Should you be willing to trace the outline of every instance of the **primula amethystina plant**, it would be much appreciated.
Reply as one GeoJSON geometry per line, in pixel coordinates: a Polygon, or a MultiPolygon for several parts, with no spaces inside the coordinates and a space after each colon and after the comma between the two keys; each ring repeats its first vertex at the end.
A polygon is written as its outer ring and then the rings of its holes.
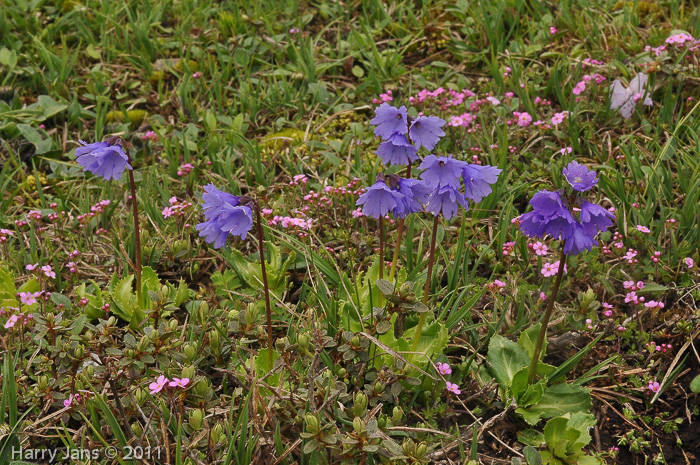
{"type": "Polygon", "coordinates": [[[84,145],[75,149],[76,162],[82,166],[84,171],[88,171],[97,176],[103,177],[106,180],[114,179],[119,180],[125,168],[132,170],[128,157],[119,143],[112,145],[107,142],[99,142],[88,144],[81,140],[79,142],[84,145]]]}
{"type": "Polygon", "coordinates": [[[253,208],[255,208],[257,227],[257,235],[261,264],[261,271],[266,304],[266,310],[268,341],[268,350],[270,366],[272,366],[273,358],[271,309],[265,260],[263,231],[259,203],[247,196],[236,196],[219,190],[211,183],[204,187],[202,208],[205,216],[205,222],[197,224],[196,229],[200,231],[200,237],[204,237],[206,242],[212,243],[215,248],[223,248],[229,235],[239,236],[244,241],[253,224],[253,208]]]}
{"type": "MultiPolygon", "coordinates": [[[[496,182],[501,171],[498,167],[471,165],[451,157],[440,157],[433,155],[427,155],[419,167],[422,171],[420,177],[431,191],[426,206],[426,210],[434,215],[434,219],[429,256],[428,267],[423,297],[423,304],[427,305],[430,289],[435,252],[437,232],[440,213],[447,221],[457,215],[460,206],[468,210],[467,199],[478,202],[492,191],[490,186],[496,182]],[[460,191],[464,182],[464,192],[460,191]]],[[[417,349],[426,313],[421,313],[414,337],[412,351],[417,349]]]]}
{"type": "Polygon", "coordinates": [[[253,224],[252,211],[249,198],[243,198],[221,191],[210,183],[203,188],[205,192],[202,196],[204,202],[202,206],[206,221],[197,225],[196,229],[200,231],[200,237],[204,237],[207,242],[212,243],[215,248],[222,248],[225,244],[229,234],[245,239],[253,224]]]}
{"type": "Polygon", "coordinates": [[[426,203],[430,189],[419,180],[403,179],[396,175],[386,175],[380,173],[375,184],[371,186],[358,198],[356,205],[362,205],[363,215],[379,220],[380,230],[380,278],[383,278],[383,262],[384,242],[383,219],[389,212],[396,218],[403,219],[409,214],[423,210],[422,204],[426,203]]]}
{"type": "Polygon", "coordinates": [[[573,190],[568,195],[561,191],[553,191],[541,190],[534,195],[530,202],[533,210],[520,216],[519,221],[521,231],[527,236],[541,239],[547,236],[564,241],[551,298],[549,299],[529,371],[529,381],[533,382],[541,348],[546,336],[546,330],[566,265],[566,256],[579,254],[585,250],[590,250],[599,243],[594,239],[598,231],[606,231],[613,223],[615,216],[603,207],[589,202],[577,193],[591,190],[598,182],[595,172],[574,161],[563,168],[563,174],[573,190]]]}
{"type": "Polygon", "coordinates": [[[135,267],[137,298],[141,306],[141,282],[142,266],[139,222],[137,201],[133,171],[129,154],[127,142],[117,136],[110,136],[105,141],[87,144],[80,139],[81,146],[75,149],[76,162],[82,166],[84,171],[88,171],[107,180],[119,180],[124,170],[128,169],[134,220],[134,233],[136,258],[135,267]]]}

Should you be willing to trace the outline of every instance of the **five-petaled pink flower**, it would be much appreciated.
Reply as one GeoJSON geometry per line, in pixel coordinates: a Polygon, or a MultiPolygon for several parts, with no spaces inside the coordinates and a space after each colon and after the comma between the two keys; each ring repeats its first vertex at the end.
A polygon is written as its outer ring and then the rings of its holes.
{"type": "Polygon", "coordinates": [[[151,394],[155,394],[161,391],[169,382],[168,378],[162,375],[160,375],[156,381],[151,383],[150,383],[149,387],[150,391],[151,394]]]}
{"type": "Polygon", "coordinates": [[[446,387],[448,391],[452,393],[457,395],[461,394],[461,390],[460,390],[458,385],[450,382],[446,382],[446,387]]]}
{"type": "Polygon", "coordinates": [[[660,389],[660,385],[658,382],[654,381],[655,382],[649,381],[649,383],[648,387],[649,391],[656,393],[658,393],[660,389]]]}
{"type": "Polygon", "coordinates": [[[452,373],[452,371],[448,363],[445,363],[439,362],[436,364],[437,370],[438,372],[443,375],[448,375],[452,373]]]}
{"type": "Polygon", "coordinates": [[[189,378],[178,378],[174,377],[172,381],[169,382],[169,387],[176,387],[185,388],[188,384],[190,380],[189,378]]]}

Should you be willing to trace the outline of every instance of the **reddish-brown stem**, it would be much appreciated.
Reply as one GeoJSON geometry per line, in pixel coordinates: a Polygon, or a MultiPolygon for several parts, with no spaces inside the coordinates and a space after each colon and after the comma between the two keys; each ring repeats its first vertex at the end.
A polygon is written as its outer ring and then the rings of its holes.
{"type": "Polygon", "coordinates": [[[269,288],[266,270],[264,247],[264,238],[262,222],[259,204],[255,201],[255,206],[257,225],[257,235],[260,255],[262,276],[266,307],[267,330],[268,342],[268,350],[270,366],[272,370],[273,358],[272,352],[273,350],[271,307],[269,293],[269,288]]]}
{"type": "MultiPolygon", "coordinates": [[[[423,301],[422,299],[423,304],[427,306],[430,293],[433,267],[434,263],[437,231],[439,223],[439,215],[435,215],[431,239],[430,251],[427,274],[426,281],[424,286],[423,301]]],[[[417,349],[425,319],[427,312],[424,312],[420,314],[418,325],[417,325],[411,350],[416,351],[417,349]]]]}
{"type": "MultiPolygon", "coordinates": [[[[133,173],[133,169],[128,170],[129,176],[134,222],[135,254],[136,263],[135,264],[136,286],[138,305],[142,306],[141,287],[142,260],[141,251],[140,231],[139,222],[138,207],[137,202],[135,184],[133,173]]],[[[131,166],[131,160],[128,156],[128,162],[131,166]]]]}
{"type": "Polygon", "coordinates": [[[554,306],[555,301],[557,296],[564,272],[567,255],[564,252],[564,245],[562,242],[562,250],[560,255],[559,266],[553,289],[549,298],[536,344],[535,349],[528,373],[528,379],[530,384],[533,383],[541,351],[545,338],[546,338],[547,328],[554,306]]]}

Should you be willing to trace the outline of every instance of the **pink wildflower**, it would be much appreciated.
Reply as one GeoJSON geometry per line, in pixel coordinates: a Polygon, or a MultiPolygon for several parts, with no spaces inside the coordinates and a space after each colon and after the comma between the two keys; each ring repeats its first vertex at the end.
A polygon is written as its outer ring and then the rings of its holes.
{"type": "Polygon", "coordinates": [[[439,362],[435,365],[437,366],[437,370],[440,374],[444,375],[448,375],[452,373],[452,372],[451,368],[448,363],[445,363],[439,362]]]}
{"type": "Polygon", "coordinates": [[[460,391],[459,386],[448,381],[447,383],[446,381],[446,387],[448,391],[452,393],[457,395],[461,394],[461,389],[460,391]]]}
{"type": "Polygon", "coordinates": [[[165,385],[169,383],[168,379],[162,375],[160,375],[155,382],[150,383],[149,386],[150,392],[152,395],[160,392],[165,386],[165,385]]]}

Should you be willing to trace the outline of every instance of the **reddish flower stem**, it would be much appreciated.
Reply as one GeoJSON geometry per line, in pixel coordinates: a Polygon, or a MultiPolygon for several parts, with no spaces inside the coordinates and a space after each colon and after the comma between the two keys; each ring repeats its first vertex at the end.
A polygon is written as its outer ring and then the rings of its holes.
{"type": "Polygon", "coordinates": [[[536,344],[535,349],[528,374],[529,385],[533,383],[542,347],[546,336],[548,323],[551,317],[554,305],[560,286],[565,268],[567,255],[563,252],[564,245],[562,242],[562,250],[560,255],[559,266],[553,289],[549,298],[536,344]]]}
{"type": "Polygon", "coordinates": [[[262,277],[264,289],[266,308],[268,350],[270,366],[272,370],[273,361],[273,357],[272,353],[273,349],[272,322],[271,307],[269,293],[269,288],[266,270],[264,247],[264,238],[260,208],[258,202],[255,202],[255,206],[257,225],[257,235],[260,254],[262,277]]]}

